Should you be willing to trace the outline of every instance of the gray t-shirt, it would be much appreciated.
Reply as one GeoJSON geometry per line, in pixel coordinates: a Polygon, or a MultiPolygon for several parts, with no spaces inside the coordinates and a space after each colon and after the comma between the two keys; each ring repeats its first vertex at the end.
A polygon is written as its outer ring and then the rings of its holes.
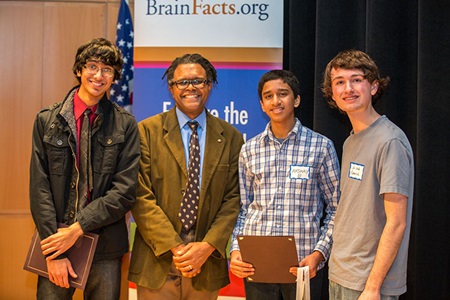
{"type": "Polygon", "coordinates": [[[413,199],[414,173],[414,164],[412,150],[405,133],[383,115],[366,129],[358,133],[350,135],[344,143],[343,150],[341,180],[341,198],[337,209],[333,239],[333,244],[329,264],[329,278],[342,286],[359,291],[363,290],[374,261],[380,237],[386,222],[383,197],[383,193],[398,193],[408,197],[407,218],[407,225],[398,254],[382,285],[381,294],[386,295],[399,295],[406,292],[406,277],[408,249],[413,199]]]}

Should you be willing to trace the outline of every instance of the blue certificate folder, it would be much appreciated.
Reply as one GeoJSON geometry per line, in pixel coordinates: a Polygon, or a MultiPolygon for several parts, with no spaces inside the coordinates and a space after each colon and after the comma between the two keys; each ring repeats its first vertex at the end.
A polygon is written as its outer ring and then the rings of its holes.
{"type": "Polygon", "coordinates": [[[298,267],[299,263],[294,236],[237,236],[238,243],[243,261],[253,264],[255,271],[254,275],[247,277],[247,280],[253,282],[276,283],[296,283],[297,277],[289,272],[290,267],[298,267]]]}
{"type": "MultiPolygon", "coordinates": [[[[75,272],[79,276],[76,278],[69,277],[69,282],[70,286],[79,289],[84,290],[89,274],[98,239],[98,235],[93,233],[83,233],[71,248],[66,251],[66,255],[70,261],[75,272]]],[[[24,266],[24,270],[26,270],[47,278],[49,277],[47,269],[46,259],[42,252],[40,244],[41,240],[36,229],[32,238],[26,260],[24,266]]]]}

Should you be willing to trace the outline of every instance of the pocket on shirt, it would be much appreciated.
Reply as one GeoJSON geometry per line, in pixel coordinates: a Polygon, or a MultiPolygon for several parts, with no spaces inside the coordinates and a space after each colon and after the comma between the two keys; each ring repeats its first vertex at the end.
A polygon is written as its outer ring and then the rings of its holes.
{"type": "Polygon", "coordinates": [[[99,136],[97,140],[98,144],[94,151],[95,151],[93,163],[93,168],[95,172],[100,173],[112,173],[116,170],[117,158],[123,145],[125,139],[124,135],[115,135],[113,136],[99,136]]]}
{"type": "Polygon", "coordinates": [[[71,157],[71,152],[70,147],[68,143],[67,138],[63,137],[44,136],[43,140],[46,146],[47,155],[48,159],[49,173],[55,175],[63,175],[65,170],[70,173],[70,169],[66,167],[71,157]]]}

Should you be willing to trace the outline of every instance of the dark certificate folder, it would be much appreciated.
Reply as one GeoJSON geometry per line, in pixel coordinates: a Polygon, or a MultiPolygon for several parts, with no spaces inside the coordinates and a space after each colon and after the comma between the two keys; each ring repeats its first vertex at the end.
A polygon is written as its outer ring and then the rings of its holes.
{"type": "MultiPolygon", "coordinates": [[[[84,290],[90,270],[98,239],[98,235],[91,233],[83,233],[71,248],[66,251],[66,254],[71,263],[74,270],[78,277],[76,278],[69,277],[69,282],[70,286],[79,289],[84,290]]],[[[45,257],[42,253],[40,243],[41,241],[37,230],[35,230],[29,249],[23,270],[26,270],[47,278],[49,277],[45,257]]]]}
{"type": "Polygon", "coordinates": [[[253,282],[276,283],[295,283],[298,278],[289,272],[290,267],[298,267],[299,263],[294,236],[237,236],[238,243],[243,261],[250,263],[254,266],[255,270],[254,275],[247,277],[247,280],[253,282]]]}

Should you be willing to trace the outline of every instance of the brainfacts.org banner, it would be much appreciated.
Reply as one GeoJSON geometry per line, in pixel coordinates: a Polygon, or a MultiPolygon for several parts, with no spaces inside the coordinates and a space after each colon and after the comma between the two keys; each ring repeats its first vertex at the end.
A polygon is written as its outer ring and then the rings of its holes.
{"type": "Polygon", "coordinates": [[[138,121],[158,113],[171,109],[175,104],[168,90],[166,79],[161,78],[173,59],[186,53],[198,53],[211,61],[218,71],[218,84],[213,88],[206,107],[212,114],[229,122],[242,132],[247,139],[262,131],[268,121],[260,106],[257,91],[257,84],[262,74],[271,69],[278,69],[282,67],[283,0],[269,1],[252,1],[174,0],[137,0],[135,4],[135,43],[134,64],[135,71],[134,88],[134,104],[133,111],[138,121]]]}

